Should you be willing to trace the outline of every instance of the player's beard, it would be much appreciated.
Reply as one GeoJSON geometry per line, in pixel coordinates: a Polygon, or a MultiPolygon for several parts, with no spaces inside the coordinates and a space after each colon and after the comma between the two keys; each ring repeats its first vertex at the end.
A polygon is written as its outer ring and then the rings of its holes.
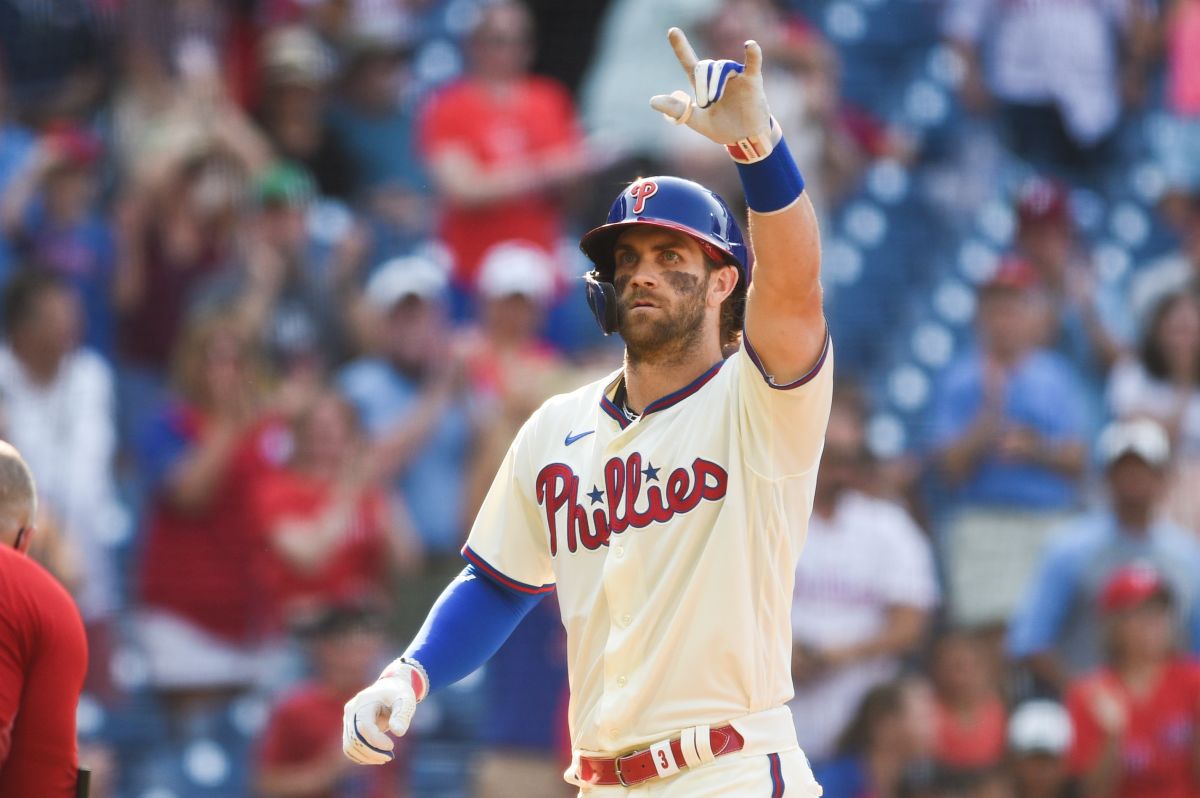
{"type": "Polygon", "coordinates": [[[707,272],[702,280],[693,274],[672,272],[664,275],[674,296],[669,303],[664,303],[664,296],[634,289],[629,289],[618,305],[618,331],[626,343],[627,360],[631,363],[670,363],[680,361],[701,342],[705,316],[705,306],[709,277],[707,272]],[[658,312],[638,318],[630,315],[632,303],[643,298],[656,302],[658,312]]]}

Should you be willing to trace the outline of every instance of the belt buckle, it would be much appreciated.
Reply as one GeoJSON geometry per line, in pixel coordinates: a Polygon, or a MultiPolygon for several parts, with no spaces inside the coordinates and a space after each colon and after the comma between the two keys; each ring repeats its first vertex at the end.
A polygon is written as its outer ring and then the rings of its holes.
{"type": "Polygon", "coordinates": [[[619,756],[614,758],[614,767],[620,786],[627,788],[633,786],[626,781],[621,768],[621,761],[622,757],[619,756]]]}

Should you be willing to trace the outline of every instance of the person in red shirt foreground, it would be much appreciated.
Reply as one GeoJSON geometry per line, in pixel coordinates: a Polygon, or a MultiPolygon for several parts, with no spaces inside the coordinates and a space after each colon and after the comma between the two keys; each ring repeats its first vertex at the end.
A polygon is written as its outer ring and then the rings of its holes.
{"type": "Polygon", "coordinates": [[[378,768],[358,768],[342,754],[338,723],[345,703],[377,668],[384,648],[376,617],[366,606],[352,603],[328,605],[297,628],[308,641],[314,678],[283,697],[270,716],[258,753],[257,794],[270,798],[407,798],[406,751],[410,736],[397,741],[396,760],[378,768]]]}
{"type": "Polygon", "coordinates": [[[1068,760],[1072,770],[1079,774],[1087,798],[1193,798],[1200,795],[1200,743],[1195,732],[1200,711],[1200,666],[1176,653],[1172,613],[1174,600],[1162,577],[1150,566],[1135,564],[1120,569],[1111,576],[1099,598],[1107,623],[1108,663],[1098,671],[1074,681],[1069,690],[1067,702],[1076,734],[1068,760]]]}
{"type": "Polygon", "coordinates": [[[32,474],[13,446],[0,441],[0,796],[50,798],[75,797],[77,777],[76,709],[87,669],[87,647],[81,614],[64,588],[40,565],[23,555],[31,540],[36,509],[36,494],[32,474]]]}
{"type": "Polygon", "coordinates": [[[181,721],[194,710],[203,712],[233,694],[268,677],[271,665],[265,657],[269,612],[260,587],[263,559],[254,521],[251,487],[280,462],[287,445],[287,433],[267,412],[253,346],[232,317],[216,314],[191,320],[174,356],[175,397],[146,428],[141,441],[143,467],[156,481],[149,493],[145,525],[145,546],[140,565],[137,631],[148,663],[150,683],[166,701],[173,719],[181,721]]]}
{"type": "Polygon", "coordinates": [[[287,623],[302,615],[347,599],[385,600],[395,572],[418,564],[421,548],[400,508],[391,506],[364,446],[355,409],[336,389],[319,394],[293,423],[295,450],[288,466],[263,476],[254,487],[253,503],[259,524],[269,543],[267,574],[282,621],[287,623]]]}

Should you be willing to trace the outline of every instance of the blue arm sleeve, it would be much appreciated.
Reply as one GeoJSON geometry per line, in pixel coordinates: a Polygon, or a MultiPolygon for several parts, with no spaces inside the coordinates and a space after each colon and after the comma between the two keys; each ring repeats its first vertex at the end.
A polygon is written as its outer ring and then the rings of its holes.
{"type": "Polygon", "coordinates": [[[429,680],[430,692],[455,683],[486,663],[545,594],[528,594],[499,585],[471,564],[447,587],[431,610],[424,624],[403,656],[417,661],[423,666],[429,680]]]}

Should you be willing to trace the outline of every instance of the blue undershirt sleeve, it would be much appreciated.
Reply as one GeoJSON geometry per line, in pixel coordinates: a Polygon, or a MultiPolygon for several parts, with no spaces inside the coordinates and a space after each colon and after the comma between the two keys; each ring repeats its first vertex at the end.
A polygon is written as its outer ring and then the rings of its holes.
{"type": "Polygon", "coordinates": [[[403,656],[421,663],[428,677],[430,692],[453,684],[485,664],[508,638],[520,622],[546,594],[527,594],[498,584],[473,565],[469,565],[446,589],[432,608],[425,622],[403,656]]]}

